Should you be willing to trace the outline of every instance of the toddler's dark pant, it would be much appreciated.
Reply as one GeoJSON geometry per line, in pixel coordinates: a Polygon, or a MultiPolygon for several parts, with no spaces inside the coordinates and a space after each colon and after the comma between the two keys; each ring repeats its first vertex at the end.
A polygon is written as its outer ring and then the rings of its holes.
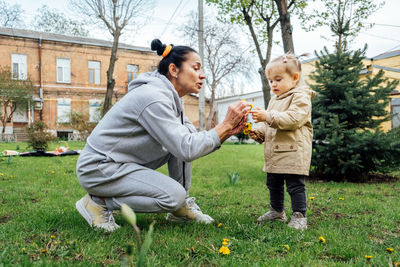
{"type": "Polygon", "coordinates": [[[267,181],[266,183],[270,193],[270,204],[272,208],[281,213],[284,209],[284,183],[286,180],[286,187],[291,199],[292,208],[293,212],[301,212],[305,216],[307,208],[306,203],[306,197],[305,180],[306,176],[302,175],[289,174],[285,174],[267,173],[267,181]]]}

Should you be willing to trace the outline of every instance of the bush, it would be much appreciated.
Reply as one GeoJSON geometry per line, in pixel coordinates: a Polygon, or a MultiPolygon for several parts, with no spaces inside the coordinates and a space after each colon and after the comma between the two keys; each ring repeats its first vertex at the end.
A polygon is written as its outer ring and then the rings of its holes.
{"type": "Polygon", "coordinates": [[[45,151],[48,147],[48,143],[55,140],[56,138],[50,133],[46,131],[48,128],[46,124],[42,121],[36,121],[29,127],[27,127],[28,142],[28,147],[31,147],[36,150],[44,149],[45,151]]]}
{"type": "Polygon", "coordinates": [[[71,119],[70,124],[73,129],[78,131],[82,140],[86,140],[87,138],[91,133],[97,124],[93,122],[89,122],[89,116],[86,114],[74,111],[72,111],[71,114],[71,119]]]}

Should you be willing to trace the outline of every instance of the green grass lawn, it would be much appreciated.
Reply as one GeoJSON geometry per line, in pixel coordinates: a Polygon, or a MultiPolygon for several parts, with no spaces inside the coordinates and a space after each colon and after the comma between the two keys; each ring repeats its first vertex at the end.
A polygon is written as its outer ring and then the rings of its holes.
{"type": "MultiPolygon", "coordinates": [[[[220,150],[194,162],[191,195],[196,197],[199,206],[216,220],[216,225],[178,224],[164,221],[165,214],[138,214],[138,225],[142,230],[143,238],[152,221],[156,221],[151,247],[147,259],[150,266],[391,266],[391,261],[400,262],[400,182],[364,184],[307,182],[309,230],[302,232],[288,228],[286,224],[277,222],[263,226],[256,224],[257,217],[268,210],[268,194],[265,184],[265,175],[262,171],[263,161],[263,147],[259,145],[224,145],[220,150]],[[226,173],[236,171],[240,174],[239,182],[233,186],[228,186],[226,173]],[[230,239],[230,255],[223,255],[218,252],[223,238],[230,239]],[[319,241],[320,235],[325,239],[325,244],[319,241]],[[386,251],[389,247],[394,249],[393,254],[386,251]],[[371,260],[365,259],[366,254],[372,256],[371,260]]],[[[13,157],[11,161],[0,157],[0,266],[16,265],[77,266],[120,266],[128,244],[136,245],[136,236],[131,226],[124,220],[119,212],[115,213],[116,222],[123,227],[111,234],[91,229],[75,209],[75,202],[85,194],[74,175],[77,156],[61,157],[13,157]]],[[[22,143],[0,143],[0,151],[7,149],[22,151],[26,145],[22,143]]],[[[80,142],[69,142],[70,149],[80,149],[85,144],[80,142]]],[[[287,215],[291,214],[289,198],[286,194],[287,215]]],[[[168,168],[164,167],[159,170],[166,174],[168,168]]],[[[55,149],[55,142],[49,149],[55,149]]]]}

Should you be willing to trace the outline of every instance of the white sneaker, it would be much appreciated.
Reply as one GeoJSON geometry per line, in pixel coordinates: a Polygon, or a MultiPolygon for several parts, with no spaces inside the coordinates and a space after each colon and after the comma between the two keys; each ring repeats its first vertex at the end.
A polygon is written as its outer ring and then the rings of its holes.
{"type": "Polygon", "coordinates": [[[260,216],[257,220],[258,223],[263,223],[265,222],[277,220],[281,222],[285,222],[287,221],[287,217],[285,213],[285,211],[279,212],[278,212],[271,207],[270,211],[260,216]]]}
{"type": "Polygon", "coordinates": [[[186,199],[186,204],[176,211],[172,213],[168,213],[166,217],[166,220],[176,222],[188,222],[192,221],[202,223],[209,224],[215,221],[214,220],[214,219],[208,215],[203,213],[202,212],[198,205],[194,202],[196,198],[192,197],[191,197],[186,199]]]}
{"type": "Polygon", "coordinates": [[[83,198],[76,202],[76,208],[78,211],[89,224],[89,226],[103,229],[108,232],[111,232],[121,227],[116,224],[113,216],[112,211],[108,210],[105,206],[102,206],[94,202],[87,193],[83,198]]]}
{"type": "Polygon", "coordinates": [[[291,220],[288,225],[288,226],[297,230],[306,230],[307,228],[307,218],[303,216],[303,214],[299,212],[293,212],[291,220]]]}

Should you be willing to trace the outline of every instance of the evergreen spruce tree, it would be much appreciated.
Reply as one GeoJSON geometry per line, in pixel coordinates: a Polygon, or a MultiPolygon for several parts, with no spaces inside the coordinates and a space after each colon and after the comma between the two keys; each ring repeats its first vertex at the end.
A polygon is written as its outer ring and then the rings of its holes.
{"type": "Polygon", "coordinates": [[[379,171],[387,168],[396,161],[395,157],[399,157],[399,148],[392,136],[384,133],[379,128],[382,122],[390,120],[390,114],[385,109],[389,104],[390,100],[389,96],[399,82],[387,80],[382,70],[374,76],[367,75],[363,78],[360,74],[363,67],[363,61],[366,48],[352,52],[347,50],[343,47],[330,54],[326,48],[317,54],[316,71],[311,77],[316,83],[310,87],[319,94],[313,101],[314,150],[312,163],[314,175],[334,180],[353,179],[358,179],[372,172],[379,171]]]}

